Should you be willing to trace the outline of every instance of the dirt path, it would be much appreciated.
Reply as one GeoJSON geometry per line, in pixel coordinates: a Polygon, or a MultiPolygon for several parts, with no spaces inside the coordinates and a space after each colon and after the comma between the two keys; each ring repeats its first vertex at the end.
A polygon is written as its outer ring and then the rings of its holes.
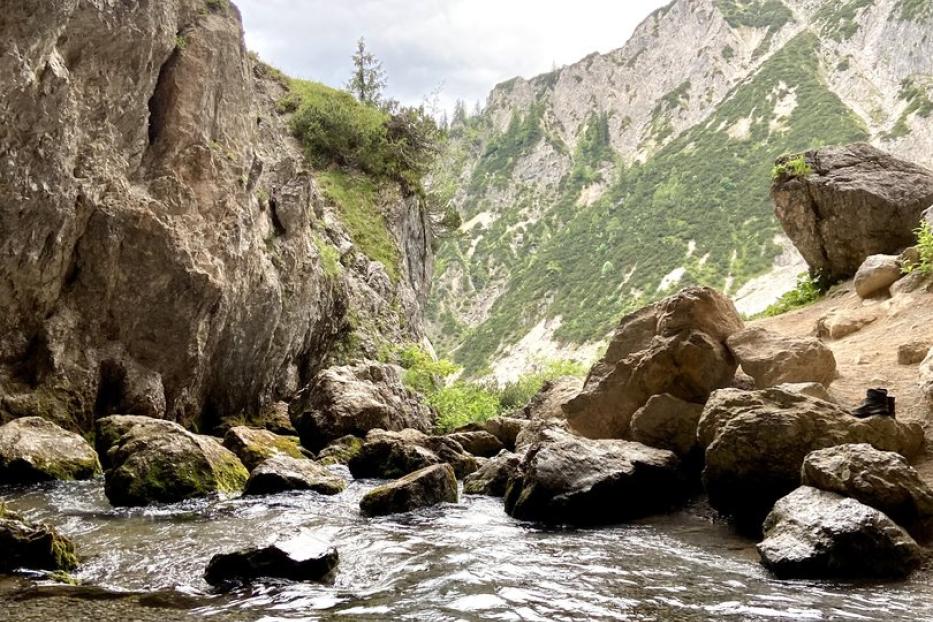
{"type": "Polygon", "coordinates": [[[899,365],[898,350],[900,345],[919,342],[933,347],[933,295],[924,288],[909,294],[903,293],[887,299],[863,301],[855,294],[852,283],[848,282],[833,289],[826,298],[808,307],[773,318],[754,321],[750,325],[761,326],[782,334],[797,336],[816,335],[818,320],[830,314],[850,318],[861,317],[868,318],[877,317],[871,323],[850,335],[837,340],[823,339],[832,350],[837,360],[839,377],[829,389],[843,406],[854,407],[864,398],[866,389],[874,387],[886,388],[897,398],[898,418],[921,421],[926,428],[928,452],[915,466],[927,482],[933,484],[933,410],[925,400],[919,386],[918,365],[899,365]]]}

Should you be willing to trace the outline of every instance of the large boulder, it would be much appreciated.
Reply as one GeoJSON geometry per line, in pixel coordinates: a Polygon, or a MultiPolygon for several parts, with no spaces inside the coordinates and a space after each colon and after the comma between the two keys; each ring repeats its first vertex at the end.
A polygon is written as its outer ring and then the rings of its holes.
{"type": "Polygon", "coordinates": [[[905,576],[919,565],[923,557],[922,549],[907,533],[881,512],[850,498],[809,487],[801,487],[778,501],[764,523],[764,539],[758,546],[762,564],[781,578],[884,578],[905,576]]]}
{"type": "Polygon", "coordinates": [[[457,479],[453,469],[447,464],[437,464],[416,471],[394,481],[370,490],[360,501],[360,509],[365,516],[379,516],[410,511],[443,503],[456,503],[458,499],[457,479]]]}
{"type": "Polygon", "coordinates": [[[301,458],[305,457],[300,446],[298,438],[278,435],[267,430],[242,426],[237,426],[229,429],[224,436],[223,445],[237,456],[250,471],[269,458],[276,455],[283,455],[295,458],[301,458]]]}
{"type": "Polygon", "coordinates": [[[489,460],[475,472],[467,476],[464,480],[463,493],[471,495],[481,495],[497,497],[502,497],[506,494],[507,484],[512,478],[516,477],[519,472],[523,456],[504,450],[495,457],[489,460]]]}
{"type": "Polygon", "coordinates": [[[395,431],[411,429],[427,432],[433,428],[436,413],[416,393],[403,385],[401,367],[374,363],[364,363],[354,366],[335,367],[320,372],[305,391],[302,399],[295,401],[290,410],[292,421],[304,445],[316,452],[332,441],[347,435],[364,436],[372,429],[395,431]]]}
{"type": "MultiPolygon", "coordinates": [[[[830,147],[808,152],[801,156],[812,172],[804,176],[783,175],[776,180],[771,189],[776,215],[786,233],[811,267],[834,279],[844,279],[853,276],[868,256],[879,254],[896,254],[915,242],[914,232],[924,211],[933,203],[933,171],[895,158],[867,144],[854,144],[848,146],[830,147]]],[[[779,167],[796,156],[786,156],[778,160],[779,167]]]]}
{"type": "Polygon", "coordinates": [[[77,434],[70,432],[47,420],[37,417],[29,417],[14,420],[0,427],[0,483],[25,484],[51,480],[79,480],[88,479],[100,474],[101,468],[96,452],[84,438],[77,434]]]}
{"type": "Polygon", "coordinates": [[[832,383],[836,376],[836,362],[832,351],[818,339],[810,337],[787,337],[755,326],[728,337],[727,345],[745,372],[754,379],[758,388],[767,388],[783,383],[817,382],[826,386],[832,383]]]}
{"type": "Polygon", "coordinates": [[[713,390],[730,385],[736,372],[735,360],[724,344],[726,339],[743,328],[743,324],[732,302],[720,293],[708,288],[690,288],[623,318],[613,337],[605,356],[593,366],[579,395],[565,404],[563,409],[572,428],[579,433],[592,438],[623,438],[628,433],[631,416],[654,395],[667,393],[686,401],[702,403],[713,390]]]}
{"type": "Polygon", "coordinates": [[[317,460],[323,465],[346,464],[361,451],[363,444],[363,439],[352,435],[348,435],[335,440],[317,454],[317,460]]]}
{"type": "Polygon", "coordinates": [[[520,412],[519,416],[525,419],[554,418],[562,419],[566,417],[563,406],[580,393],[584,385],[584,379],[572,376],[565,376],[545,382],[540,390],[520,412]]]}
{"type": "Polygon", "coordinates": [[[867,444],[847,444],[816,451],[807,455],[803,463],[801,480],[803,485],[851,497],[882,512],[918,537],[927,537],[933,524],[933,491],[920,477],[903,456],[894,452],[880,451],[867,444]]]}
{"type": "Polygon", "coordinates": [[[816,328],[816,336],[821,339],[839,340],[861,330],[879,319],[880,314],[877,308],[870,307],[851,310],[843,309],[831,312],[819,319],[816,328]]]}
{"type": "Polygon", "coordinates": [[[799,486],[803,461],[810,452],[848,443],[868,443],[880,450],[897,452],[909,458],[922,451],[924,441],[923,428],[916,422],[904,423],[889,417],[856,418],[840,406],[802,394],[773,389],[756,391],[726,389],[715,392],[705,406],[698,428],[698,440],[706,448],[703,478],[712,505],[725,514],[733,516],[744,530],[756,531],[775,501],[799,486]]]}
{"type": "Polygon", "coordinates": [[[105,493],[112,504],[119,506],[139,506],[154,503],[171,503],[218,493],[236,493],[241,491],[250,475],[239,459],[215,438],[191,433],[175,423],[150,419],[114,417],[100,420],[98,429],[111,431],[120,428],[124,430],[107,453],[110,467],[106,472],[105,493]]]}
{"type": "Polygon", "coordinates": [[[537,419],[531,421],[517,436],[515,446],[516,452],[523,452],[533,445],[543,442],[553,442],[570,438],[575,438],[575,435],[571,433],[565,420],[553,419],[537,419]]]}
{"type": "Polygon", "coordinates": [[[491,457],[496,455],[505,448],[502,442],[494,435],[486,431],[467,431],[448,434],[445,437],[460,444],[465,451],[475,456],[484,457],[491,457]]]}
{"type": "Polygon", "coordinates": [[[465,452],[462,446],[452,439],[441,436],[430,436],[416,430],[409,429],[396,432],[375,429],[367,435],[360,452],[349,461],[348,465],[354,478],[371,478],[394,479],[429,466],[446,463],[452,466],[458,478],[462,478],[477,469],[479,465],[475,457],[465,452]]]}
{"type": "Polygon", "coordinates": [[[667,394],[655,395],[640,409],[634,414],[631,423],[631,439],[649,446],[672,451],[683,459],[694,454],[698,450],[697,434],[697,426],[703,410],[703,405],[688,402],[667,394]]]}
{"type": "Polygon", "coordinates": [[[308,490],[327,495],[335,495],[347,488],[345,480],[329,471],[325,466],[305,458],[296,458],[281,454],[276,454],[264,461],[252,470],[244,490],[244,495],[263,495],[291,491],[308,490]]]}
{"type": "Polygon", "coordinates": [[[888,293],[889,288],[903,276],[902,267],[897,256],[891,255],[872,255],[866,258],[856,273],[854,280],[854,284],[857,295],[863,299],[867,299],[888,293]]]}
{"type": "Polygon", "coordinates": [[[53,571],[58,570],[69,571],[77,568],[78,562],[74,544],[55,529],[45,525],[31,523],[9,511],[0,503],[0,574],[20,569],[47,570],[53,571]]]}
{"type": "Polygon", "coordinates": [[[332,577],[339,563],[339,556],[337,550],[331,546],[323,550],[318,547],[305,548],[287,543],[260,548],[252,548],[241,551],[213,556],[207,566],[204,577],[209,584],[221,587],[229,587],[263,578],[274,578],[295,581],[324,581],[332,577]]]}
{"type": "Polygon", "coordinates": [[[530,448],[521,463],[518,474],[509,482],[505,500],[505,510],[516,519],[567,524],[608,524],[667,510],[684,499],[686,487],[680,468],[680,462],[674,453],[623,440],[593,440],[580,437],[569,437],[562,440],[538,443],[530,448]]]}

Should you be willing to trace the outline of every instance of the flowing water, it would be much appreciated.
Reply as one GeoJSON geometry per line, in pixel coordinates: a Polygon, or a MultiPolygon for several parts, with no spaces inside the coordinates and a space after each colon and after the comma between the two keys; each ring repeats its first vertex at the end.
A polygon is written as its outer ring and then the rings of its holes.
{"type": "Polygon", "coordinates": [[[78,483],[60,483],[26,491],[0,491],[0,499],[29,518],[53,524],[75,540],[85,561],[76,575],[82,588],[13,579],[0,580],[0,620],[172,621],[177,620],[419,620],[430,621],[489,620],[518,621],[607,620],[670,621],[731,620],[885,620],[933,621],[933,569],[923,570],[904,582],[860,584],[776,581],[758,566],[752,543],[732,535],[725,526],[709,519],[709,512],[700,502],[681,512],[628,525],[599,529],[544,529],[508,518],[499,499],[463,497],[460,503],[388,518],[366,519],[358,515],[358,499],[374,482],[356,481],[334,498],[299,492],[260,498],[213,499],[145,509],[113,509],[104,497],[102,480],[78,483]],[[337,545],[341,562],[333,585],[266,583],[224,595],[213,593],[201,575],[212,554],[295,538],[337,545]]]}

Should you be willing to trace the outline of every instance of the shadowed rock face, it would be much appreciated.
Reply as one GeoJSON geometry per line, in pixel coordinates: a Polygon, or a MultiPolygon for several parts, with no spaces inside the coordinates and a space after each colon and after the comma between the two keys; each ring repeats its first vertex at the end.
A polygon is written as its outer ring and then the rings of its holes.
{"type": "Polygon", "coordinates": [[[896,158],[868,144],[855,144],[842,147],[831,147],[808,152],[803,156],[813,173],[797,178],[780,178],[772,188],[775,212],[785,231],[811,267],[835,279],[844,279],[854,275],[867,257],[878,254],[896,254],[915,242],[913,231],[919,225],[923,212],[933,204],[933,171],[896,158]]]}
{"type": "Polygon", "coordinates": [[[453,468],[448,464],[436,464],[409,474],[397,480],[370,490],[360,501],[361,512],[367,516],[379,516],[410,511],[443,503],[457,503],[458,497],[457,481],[453,468]]]}
{"type": "Polygon", "coordinates": [[[68,413],[68,428],[90,430],[94,418],[116,413],[162,417],[208,429],[229,415],[255,414],[263,404],[290,396],[320,368],[348,327],[348,307],[391,340],[421,337],[420,307],[427,293],[431,262],[429,221],[416,201],[400,198],[386,207],[386,221],[402,255],[400,283],[374,283],[372,262],[355,250],[334,209],[322,201],[298,144],[288,137],[287,120],[273,111],[285,88],[246,53],[238,11],[224,2],[209,11],[202,0],[142,4],[13,0],[5,5],[0,35],[8,52],[0,58],[0,141],[4,148],[0,176],[0,393],[41,395],[34,409],[68,413]],[[318,249],[322,240],[350,258],[340,276],[325,275],[318,249]],[[276,232],[261,195],[277,188],[278,214],[285,231],[276,232]],[[402,328],[397,320],[399,312],[411,320],[402,328]]]}

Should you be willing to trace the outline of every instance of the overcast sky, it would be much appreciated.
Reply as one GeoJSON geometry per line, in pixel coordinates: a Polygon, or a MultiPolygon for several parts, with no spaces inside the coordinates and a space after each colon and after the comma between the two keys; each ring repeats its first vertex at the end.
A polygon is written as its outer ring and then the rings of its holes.
{"type": "Polygon", "coordinates": [[[389,78],[388,94],[404,103],[416,104],[440,85],[442,105],[449,110],[456,99],[484,102],[493,85],[518,75],[530,77],[576,61],[595,51],[605,52],[622,46],[639,23],[667,0],[235,0],[243,13],[248,46],[265,60],[294,76],[317,80],[338,87],[344,86],[350,71],[350,58],[359,35],[365,37],[370,48],[383,62],[389,78]]]}

